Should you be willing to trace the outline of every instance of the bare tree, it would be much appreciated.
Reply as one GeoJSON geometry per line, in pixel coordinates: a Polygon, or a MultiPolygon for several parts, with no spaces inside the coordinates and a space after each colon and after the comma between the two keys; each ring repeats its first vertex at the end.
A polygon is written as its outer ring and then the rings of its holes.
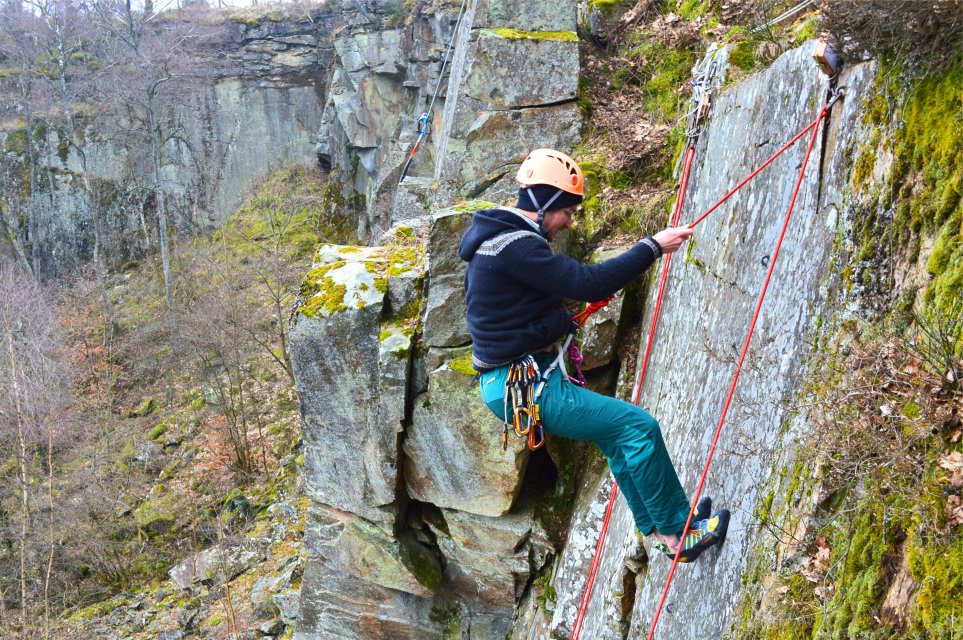
{"type": "Polygon", "coordinates": [[[0,169],[0,234],[11,246],[22,269],[32,273],[32,267],[27,254],[26,242],[31,214],[29,204],[30,195],[36,192],[37,170],[37,154],[34,143],[37,76],[36,62],[39,52],[35,38],[30,37],[34,31],[35,17],[24,9],[20,2],[9,2],[0,6],[0,59],[6,60],[16,71],[1,81],[5,116],[21,120],[22,127],[8,133],[14,138],[4,146],[13,150],[9,157],[3,157],[0,169]]]}
{"type": "Polygon", "coordinates": [[[162,266],[168,325],[173,345],[177,347],[178,331],[172,266],[170,232],[172,221],[164,175],[164,147],[172,138],[176,117],[177,96],[186,81],[194,81],[205,65],[191,54],[192,49],[211,34],[191,23],[157,15],[148,10],[138,10],[131,0],[90,0],[86,5],[103,33],[101,54],[107,62],[103,81],[98,84],[105,93],[103,100],[121,104],[114,124],[125,128],[124,134],[128,144],[140,134],[145,140],[149,153],[146,161],[157,224],[157,234],[162,266]]]}
{"type": "Polygon", "coordinates": [[[64,350],[63,340],[55,314],[55,304],[48,293],[34,280],[11,265],[0,262],[0,336],[3,342],[3,365],[0,369],[0,387],[9,391],[0,396],[0,440],[14,444],[19,500],[19,525],[17,529],[20,627],[22,637],[31,638],[30,618],[35,593],[40,590],[45,596],[44,606],[45,616],[49,616],[49,585],[55,532],[52,451],[64,437],[62,418],[67,415],[70,403],[70,371],[64,350]],[[34,491],[35,457],[47,448],[47,495],[49,548],[46,562],[36,561],[39,566],[33,567],[35,554],[30,551],[42,535],[33,524],[35,508],[32,501],[34,491]],[[31,576],[41,573],[46,576],[41,589],[31,576]]]}
{"type": "Polygon", "coordinates": [[[205,283],[186,304],[183,322],[186,329],[184,335],[197,359],[200,372],[216,395],[215,403],[225,420],[225,432],[233,449],[238,468],[243,473],[252,473],[254,466],[250,436],[253,402],[247,382],[250,376],[251,357],[256,347],[248,327],[256,305],[252,295],[236,271],[237,263],[225,252],[217,252],[217,246],[198,251],[191,267],[192,281],[205,283]]]}

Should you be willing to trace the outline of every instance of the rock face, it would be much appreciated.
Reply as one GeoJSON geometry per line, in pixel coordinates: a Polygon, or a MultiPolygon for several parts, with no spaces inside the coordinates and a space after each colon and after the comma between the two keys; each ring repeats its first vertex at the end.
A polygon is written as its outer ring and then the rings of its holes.
{"type": "MultiPolygon", "coordinates": [[[[328,34],[342,19],[329,8],[304,16],[269,13],[256,17],[228,19],[219,49],[226,55],[210,64],[215,68],[212,83],[194,89],[189,103],[176,108],[171,118],[177,122],[177,134],[161,142],[162,187],[166,193],[172,225],[181,230],[217,227],[240,206],[253,187],[271,172],[285,167],[317,165],[314,143],[327,90],[325,73],[335,53],[328,34]]],[[[126,140],[124,131],[112,131],[116,123],[93,121],[83,131],[88,174],[101,198],[100,225],[103,236],[101,252],[108,266],[139,257],[154,241],[153,207],[145,202],[131,202],[126,185],[150,183],[144,145],[126,140]]],[[[82,178],[84,168],[78,153],[51,127],[45,147],[50,150],[37,164],[52,171],[51,181],[39,185],[29,235],[31,239],[31,259],[40,274],[51,276],[64,273],[92,259],[95,232],[82,178]]]]}
{"type": "MultiPolygon", "coordinates": [[[[847,86],[846,98],[835,106],[814,150],[755,334],[734,405],[730,411],[704,492],[734,514],[725,546],[692,566],[677,571],[669,601],[689,603],[683,612],[660,616],[658,637],[674,638],[705,637],[726,632],[741,581],[757,532],[751,518],[760,499],[759,491],[774,469],[790,401],[804,372],[810,334],[825,302],[821,285],[827,273],[833,237],[845,218],[844,190],[849,178],[850,148],[859,126],[863,101],[872,89],[873,67],[864,64],[845,70],[839,84],[847,86]]],[[[697,228],[696,241],[684,260],[674,261],[648,377],[640,403],[659,418],[671,456],[687,491],[695,488],[747,328],[802,161],[808,136],[697,228]]],[[[699,142],[683,222],[693,219],[815,117],[826,95],[828,80],[814,69],[808,46],[786,53],[767,70],[721,93],[714,105],[707,132],[699,142]],[[741,144],[733,144],[732,131],[740,131],[741,144]]],[[[617,502],[582,637],[601,638],[645,637],[670,565],[650,549],[650,569],[636,580],[624,562],[635,548],[635,531],[623,499],[617,502]],[[626,601],[626,584],[632,585],[633,595],[626,601]]],[[[589,482],[585,488],[553,583],[559,595],[553,621],[530,633],[569,633],[585,580],[585,540],[597,540],[596,517],[610,493],[589,482]]],[[[648,328],[652,302],[641,326],[648,328]]]]}
{"type": "Polygon", "coordinates": [[[330,92],[318,136],[318,152],[324,163],[339,168],[347,200],[360,199],[366,212],[366,227],[376,241],[385,229],[451,201],[454,194],[500,200],[515,189],[498,182],[517,167],[523,153],[536,146],[569,147],[578,140],[582,117],[575,103],[578,87],[578,46],[575,31],[575,1],[550,4],[542,2],[511,3],[500,0],[469,2],[459,21],[458,6],[429,5],[410,18],[404,30],[393,26],[393,21],[370,14],[368,23],[357,22],[335,37],[336,56],[330,92]],[[428,135],[399,190],[397,183],[408,154],[418,136],[417,119],[431,106],[432,114],[428,135]],[[446,62],[449,41],[453,46],[446,62]],[[531,31],[516,30],[520,24],[531,31]]]}
{"type": "MultiPolygon", "coordinates": [[[[447,363],[430,373],[428,391],[415,399],[411,425],[403,446],[406,455],[405,476],[408,493],[412,498],[439,506],[487,516],[499,516],[508,512],[517,496],[526,465],[528,450],[523,440],[511,437],[508,450],[503,451],[501,443],[502,423],[478,400],[478,390],[470,375],[454,369],[447,363]]],[[[462,357],[462,362],[470,366],[470,356],[462,357]]]]}
{"type": "Polygon", "coordinates": [[[299,640],[330,638],[442,638],[453,629],[471,629],[472,638],[503,638],[509,629],[515,603],[554,551],[554,544],[528,501],[520,505],[518,498],[529,457],[523,439],[511,438],[507,451],[501,445],[502,424],[479,400],[464,327],[463,268],[456,249],[474,211],[491,203],[473,202],[438,212],[416,232],[407,226],[391,230],[386,244],[379,247],[322,246],[302,285],[291,333],[292,360],[299,396],[305,452],[305,487],[315,506],[309,513],[305,543],[309,554],[300,601],[299,640]]]}
{"type": "MultiPolygon", "coordinates": [[[[385,230],[466,196],[501,200],[515,191],[510,179],[526,151],[537,146],[569,147],[578,141],[582,118],[575,102],[578,89],[578,48],[574,0],[558,3],[479,0],[462,5],[435,0],[412,4],[392,1],[339,0],[308,11],[294,9],[253,10],[228,17],[210,62],[211,80],[193,90],[190,102],[173,109],[169,134],[162,140],[160,185],[166,196],[172,226],[183,231],[216,227],[242,203],[252,187],[272,171],[285,167],[319,165],[333,172],[350,215],[355,218],[358,240],[381,241],[385,230]],[[428,133],[400,189],[400,172],[418,135],[418,118],[431,108],[428,133]]],[[[110,128],[117,122],[91,122],[84,131],[86,165],[52,127],[37,167],[52,170],[34,197],[29,229],[22,229],[38,272],[52,277],[92,260],[95,224],[82,180],[85,169],[100,196],[101,254],[110,267],[140,256],[155,242],[154,208],[143,198],[132,205],[125,185],[152,185],[143,143],[132,143],[110,128]]],[[[26,160],[14,154],[9,161],[22,164],[26,160]]]]}
{"type": "Polygon", "coordinates": [[[292,354],[305,443],[306,492],[317,502],[359,515],[392,531],[402,506],[399,491],[399,438],[403,428],[408,368],[418,307],[392,306],[388,291],[392,279],[401,292],[412,294],[420,285],[424,267],[415,249],[342,247],[327,244],[319,250],[314,266],[302,286],[302,300],[291,328],[292,354]]]}

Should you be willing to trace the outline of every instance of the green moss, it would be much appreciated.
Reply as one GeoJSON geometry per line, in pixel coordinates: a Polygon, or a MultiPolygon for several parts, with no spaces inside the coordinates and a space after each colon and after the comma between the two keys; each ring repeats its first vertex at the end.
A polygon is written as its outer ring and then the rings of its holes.
{"type": "Polygon", "coordinates": [[[414,542],[402,545],[403,560],[418,582],[432,591],[436,591],[442,582],[442,574],[440,564],[430,551],[419,544],[414,542]]]}
{"type": "Polygon", "coordinates": [[[343,311],[348,308],[344,301],[347,290],[346,285],[336,283],[326,274],[332,270],[342,267],[347,263],[343,261],[337,261],[333,263],[319,266],[311,270],[303,280],[300,291],[304,303],[298,307],[297,312],[306,317],[313,317],[323,310],[325,317],[343,311]]]}
{"type": "Polygon", "coordinates": [[[645,37],[639,44],[626,51],[625,56],[632,64],[626,65],[615,72],[612,81],[612,88],[617,91],[627,83],[640,84],[645,89],[643,107],[647,114],[663,122],[674,122],[681,112],[682,100],[678,89],[689,79],[691,68],[695,61],[695,55],[691,50],[677,49],[661,44],[654,38],[645,37]]]}
{"type": "Polygon", "coordinates": [[[960,630],[961,618],[960,604],[963,600],[963,529],[958,527],[947,537],[928,536],[922,539],[917,533],[910,536],[908,548],[911,576],[920,585],[913,612],[914,628],[922,637],[949,638],[960,630]]]}
{"type": "Polygon", "coordinates": [[[887,522],[875,503],[867,501],[861,505],[850,526],[839,526],[830,545],[835,557],[830,558],[831,562],[842,555],[842,563],[834,574],[836,591],[830,605],[825,610],[825,615],[817,616],[813,635],[820,638],[822,634],[835,639],[866,637],[878,628],[877,609],[885,593],[887,582],[885,566],[888,558],[894,554],[896,541],[895,530],[892,522],[887,522]]]}
{"type": "Polygon", "coordinates": [[[815,38],[819,31],[819,19],[817,15],[812,15],[803,19],[797,24],[793,26],[794,38],[794,46],[801,46],[806,42],[815,38]]]}
{"type": "Polygon", "coordinates": [[[252,197],[213,235],[212,246],[251,257],[264,255],[264,250],[273,251],[277,248],[295,258],[308,257],[322,240],[345,245],[357,241],[355,221],[349,205],[345,200],[335,179],[315,169],[298,167],[278,171],[270,175],[260,184],[252,197]]]}
{"type": "MultiPolygon", "coordinates": [[[[907,254],[915,261],[924,234],[937,234],[936,246],[926,266],[933,278],[924,293],[924,299],[946,310],[963,291],[963,243],[960,226],[963,219],[963,204],[961,198],[963,175],[963,79],[963,67],[955,65],[941,75],[925,78],[905,97],[902,112],[903,126],[895,131],[892,192],[897,194],[895,218],[892,233],[897,244],[909,247],[907,254]]],[[[890,95],[899,90],[900,70],[883,64],[877,79],[877,95],[890,95]]],[[[891,110],[878,97],[873,99],[872,118],[881,118],[891,110]]]]}
{"type": "Polygon", "coordinates": [[[703,273],[707,273],[707,268],[694,254],[697,244],[693,237],[687,242],[685,256],[685,264],[691,264],[697,268],[703,273]]]}
{"type": "Polygon", "coordinates": [[[386,272],[386,276],[393,277],[398,276],[408,272],[412,270],[411,266],[407,264],[396,264],[389,266],[386,272]]]}
{"type": "Polygon", "coordinates": [[[460,614],[460,606],[457,602],[449,605],[441,604],[437,604],[433,606],[429,614],[430,620],[434,622],[442,628],[442,640],[457,640],[462,637],[461,631],[460,614]]]}
{"type": "Polygon", "coordinates": [[[472,200],[460,202],[450,207],[450,210],[457,212],[473,212],[481,210],[496,208],[498,205],[491,202],[480,200],[472,200]]]}
{"type": "Polygon", "coordinates": [[[153,397],[145,398],[140,405],[129,413],[128,417],[132,418],[137,417],[145,417],[155,412],[157,408],[157,404],[153,397]]]}
{"type": "Polygon", "coordinates": [[[9,132],[4,142],[4,151],[18,155],[26,154],[28,146],[28,130],[24,127],[9,132]]]}
{"type": "Polygon", "coordinates": [[[927,270],[934,277],[924,295],[924,300],[934,304],[939,310],[950,311],[963,294],[963,223],[963,210],[947,220],[939,232],[932,254],[927,262],[927,270]]]}
{"type": "Polygon", "coordinates": [[[66,163],[69,156],[70,144],[66,136],[61,135],[59,138],[57,150],[57,154],[62,163],[66,163]]]}
{"type": "Polygon", "coordinates": [[[755,66],[755,43],[750,40],[746,40],[739,43],[730,51],[728,60],[732,64],[746,71],[752,70],[755,66]]]}
{"type": "Polygon", "coordinates": [[[775,496],[775,491],[770,491],[759,504],[756,509],[756,515],[761,525],[763,526],[769,523],[772,512],[772,507],[775,496]]]}
{"type": "Polygon", "coordinates": [[[138,506],[133,515],[136,523],[143,529],[153,534],[162,533],[170,529],[176,520],[176,503],[174,494],[157,489],[162,492],[159,496],[149,497],[138,506]]]}
{"type": "Polygon", "coordinates": [[[591,118],[593,111],[593,104],[588,91],[590,84],[589,78],[585,76],[580,76],[578,82],[578,88],[577,103],[582,114],[587,121],[591,118]]]}
{"type": "Polygon", "coordinates": [[[587,6],[590,10],[595,9],[606,15],[611,15],[616,9],[625,5],[624,0],[588,0],[587,6]]]}
{"type": "Polygon", "coordinates": [[[551,567],[539,576],[533,581],[533,585],[536,590],[536,601],[544,612],[549,613],[549,605],[555,605],[557,602],[557,592],[551,583],[552,575],[551,567]]]}
{"type": "Polygon", "coordinates": [[[808,465],[805,459],[801,457],[797,459],[793,469],[789,483],[786,490],[784,504],[787,506],[793,503],[797,497],[797,495],[805,480],[808,469],[808,465]]]}
{"type": "Polygon", "coordinates": [[[155,440],[165,434],[169,428],[169,424],[165,421],[158,424],[148,433],[148,440],[155,440]]]}
{"type": "Polygon", "coordinates": [[[902,409],[902,414],[906,417],[912,419],[918,418],[920,415],[920,407],[916,402],[911,400],[904,405],[902,409]]]}
{"type": "Polygon", "coordinates": [[[472,355],[470,351],[461,356],[450,361],[447,364],[450,369],[462,375],[470,377],[477,375],[477,371],[472,368],[472,355]]]}
{"type": "Polygon", "coordinates": [[[678,7],[677,12],[684,20],[691,21],[701,17],[707,14],[711,8],[712,0],[684,0],[678,7]]]}
{"type": "Polygon", "coordinates": [[[495,28],[493,29],[483,29],[482,33],[491,35],[510,40],[518,40],[522,39],[533,40],[544,40],[564,42],[578,42],[578,36],[576,32],[572,31],[524,31],[516,29],[506,28],[495,28]]]}

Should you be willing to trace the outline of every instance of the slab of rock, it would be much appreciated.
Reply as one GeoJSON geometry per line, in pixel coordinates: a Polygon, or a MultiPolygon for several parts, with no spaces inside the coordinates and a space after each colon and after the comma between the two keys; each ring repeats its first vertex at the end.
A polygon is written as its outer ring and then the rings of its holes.
{"type": "Polygon", "coordinates": [[[273,595],[272,599],[280,614],[282,620],[288,625],[295,625],[298,617],[300,600],[300,589],[287,589],[273,595]]]}
{"type": "Polygon", "coordinates": [[[504,617],[506,622],[511,619],[515,604],[527,585],[531,574],[540,568],[554,549],[530,510],[495,518],[452,510],[443,510],[445,529],[432,526],[446,560],[445,578],[457,595],[471,603],[474,610],[483,611],[504,617]]]}
{"type": "Polygon", "coordinates": [[[170,577],[181,589],[188,590],[192,588],[195,583],[214,584],[221,584],[233,579],[247,570],[256,563],[264,559],[264,553],[250,546],[237,545],[229,547],[221,547],[217,546],[206,549],[198,553],[177,565],[168,572],[170,577]]]}
{"type": "Polygon", "coordinates": [[[397,539],[378,527],[361,519],[356,518],[347,523],[339,541],[332,550],[332,561],[346,571],[375,584],[423,597],[430,597],[436,592],[441,582],[441,569],[438,558],[410,535],[404,534],[397,539]]]}
{"type": "Polygon", "coordinates": [[[457,255],[461,239],[470,226],[473,211],[494,206],[491,202],[472,201],[435,213],[432,217],[428,243],[428,286],[424,322],[424,343],[432,347],[453,347],[470,343],[470,336],[467,328],[464,295],[464,278],[466,263],[457,255]]]}
{"type": "Polygon", "coordinates": [[[574,31],[558,32],[521,31],[504,27],[504,29],[481,29],[478,34],[473,62],[463,85],[468,96],[489,105],[493,111],[558,103],[576,99],[578,92],[578,73],[573,73],[579,66],[578,38],[574,31]],[[523,81],[506,82],[506,78],[518,77],[519,60],[525,60],[526,75],[523,81]]]}
{"type": "Polygon", "coordinates": [[[481,401],[470,365],[470,353],[460,358],[445,364],[429,374],[429,391],[415,398],[412,422],[403,446],[406,457],[405,480],[409,495],[418,500],[439,506],[489,516],[499,516],[508,512],[518,494],[528,458],[526,440],[510,437],[507,451],[503,451],[501,442],[502,424],[481,401]]]}
{"type": "Polygon", "coordinates": [[[523,24],[523,28],[538,32],[574,32],[576,28],[576,2],[519,2],[515,0],[490,0],[479,4],[474,23],[475,28],[516,28],[523,24]]]}
{"type": "Polygon", "coordinates": [[[397,514],[400,434],[403,429],[411,340],[417,325],[418,304],[398,310],[387,308],[390,303],[387,293],[397,283],[399,300],[407,299],[399,289],[419,287],[423,267],[421,249],[343,247],[324,245],[319,251],[313,268],[306,278],[291,330],[291,356],[298,392],[304,442],[306,493],[315,501],[357,514],[391,529],[397,514]]]}
{"type": "MultiPolygon", "coordinates": [[[[610,364],[615,354],[615,343],[617,336],[625,294],[624,290],[620,290],[606,306],[590,316],[583,327],[580,349],[584,360],[582,367],[586,371],[610,364]]],[[[591,261],[595,263],[614,258],[623,253],[624,249],[607,250],[594,253],[591,261]]],[[[658,262],[654,268],[658,268],[658,262]]]]}
{"type": "Polygon", "coordinates": [[[485,199],[499,201],[505,198],[511,198],[518,185],[512,180],[520,163],[531,149],[545,147],[566,149],[577,143],[580,137],[582,115],[575,101],[555,105],[505,110],[489,110],[485,102],[465,96],[458,104],[444,162],[442,178],[460,186],[459,192],[471,194],[482,194],[485,199]],[[493,192],[489,188],[503,178],[508,182],[505,191],[493,192]]]}
{"type": "Polygon", "coordinates": [[[398,583],[401,579],[384,575],[385,565],[376,566],[374,574],[368,575],[362,570],[379,564],[370,560],[375,557],[407,572],[400,560],[385,560],[392,555],[391,547],[398,544],[387,533],[373,531],[371,523],[364,523],[352,515],[315,505],[308,512],[305,535],[305,545],[309,552],[302,581],[296,637],[301,640],[372,638],[389,638],[401,640],[442,639],[444,623],[440,623],[437,598],[427,598],[384,586],[371,579],[378,576],[398,583]],[[360,552],[365,561],[357,565],[351,558],[352,553],[342,547],[348,547],[360,552]]]}

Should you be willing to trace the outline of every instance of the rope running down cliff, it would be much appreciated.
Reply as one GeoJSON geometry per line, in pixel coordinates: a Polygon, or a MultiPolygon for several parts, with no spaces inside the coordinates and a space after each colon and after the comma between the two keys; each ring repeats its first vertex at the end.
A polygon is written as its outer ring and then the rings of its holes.
{"type": "Polygon", "coordinates": [[[422,143],[429,133],[434,104],[437,98],[454,43],[457,36],[468,0],[463,0],[459,10],[457,19],[444,56],[443,61],[427,111],[422,114],[418,121],[418,137],[403,167],[399,180],[399,184],[404,181],[411,163],[422,143]]]}
{"type": "MultiPolygon", "coordinates": [[[[682,166],[676,200],[670,225],[674,227],[679,225],[692,164],[695,154],[695,143],[704,131],[713,88],[717,81],[716,75],[717,67],[715,56],[717,49],[713,48],[693,71],[692,87],[693,91],[690,108],[686,115],[687,148],[680,158],[682,166]]],[[[590,568],[579,604],[572,632],[572,640],[578,640],[591,598],[611,515],[619,490],[618,484],[614,483],[590,568]]],[[[667,254],[663,262],[656,301],[646,343],[646,347],[632,404],[638,404],[639,394],[648,363],[672,260],[672,254],[667,254]]]]}
{"type": "MultiPolygon", "coordinates": [[[[815,120],[802,130],[740,183],[689,225],[692,229],[725,202],[809,131],[813,129],[813,134],[803,167],[804,171],[821,122],[828,114],[832,106],[842,95],[842,90],[835,90],[815,120]]],[[[611,514],[618,491],[618,485],[614,484],[585,587],[579,606],[576,622],[573,626],[572,640],[578,640],[591,595],[596,572],[599,564],[611,514]]],[[[671,254],[664,262],[651,323],[645,353],[633,395],[633,403],[638,404],[663,297],[671,259],[671,254]]],[[[696,495],[692,503],[694,505],[698,502],[714,451],[745,356],[745,351],[736,371],[729,397],[726,402],[696,495]]],[[[677,225],[694,150],[690,146],[686,151],[676,210],[673,215],[673,225],[677,225]]],[[[762,302],[782,240],[781,235],[775,251],[758,305],[747,336],[746,349],[751,338],[762,302]]],[[[678,561],[678,556],[673,562],[648,638],[651,640],[678,561]]],[[[783,236],[803,177],[801,171],[782,232],[783,236]]],[[[694,506],[690,509],[685,528],[690,527],[694,506]]]]}

